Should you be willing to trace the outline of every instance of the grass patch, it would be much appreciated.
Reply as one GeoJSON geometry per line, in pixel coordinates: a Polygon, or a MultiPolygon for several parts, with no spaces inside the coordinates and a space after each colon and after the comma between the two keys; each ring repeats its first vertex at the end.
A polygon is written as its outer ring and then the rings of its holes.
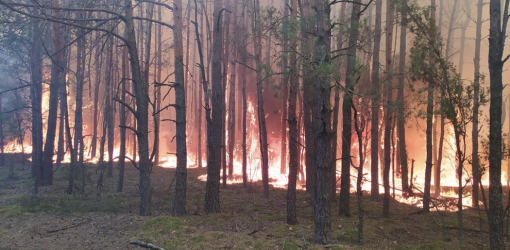
{"type": "Polygon", "coordinates": [[[9,199],[6,206],[0,209],[0,214],[10,217],[14,217],[28,213],[42,213],[65,214],[81,214],[91,212],[118,213],[122,211],[125,206],[123,204],[126,202],[121,198],[112,198],[104,199],[100,201],[96,200],[80,200],[70,196],[63,196],[39,198],[31,195],[23,195],[16,198],[9,199]]]}

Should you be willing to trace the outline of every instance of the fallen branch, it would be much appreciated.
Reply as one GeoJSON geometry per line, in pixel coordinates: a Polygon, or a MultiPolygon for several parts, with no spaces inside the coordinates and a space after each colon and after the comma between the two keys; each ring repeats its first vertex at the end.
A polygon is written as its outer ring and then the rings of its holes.
{"type": "MultiPolygon", "coordinates": [[[[489,232],[485,231],[483,231],[475,229],[463,228],[464,231],[472,232],[481,233],[489,234],[489,232]]],[[[446,226],[446,228],[455,230],[459,230],[459,228],[458,227],[450,226],[446,226]]]]}
{"type": "Polygon", "coordinates": [[[47,231],[48,234],[57,232],[73,228],[80,226],[86,223],[91,221],[91,219],[89,219],[84,221],[83,221],[77,224],[66,227],[64,227],[59,229],[51,230],[47,231]]]}
{"type": "Polygon", "coordinates": [[[135,240],[134,241],[130,241],[130,244],[137,245],[145,248],[157,250],[164,250],[166,249],[157,246],[151,243],[147,243],[135,240]]]}

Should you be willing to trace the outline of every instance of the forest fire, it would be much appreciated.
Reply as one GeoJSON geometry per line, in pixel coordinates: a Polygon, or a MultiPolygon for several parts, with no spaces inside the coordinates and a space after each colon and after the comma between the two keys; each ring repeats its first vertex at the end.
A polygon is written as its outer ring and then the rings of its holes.
{"type": "MultiPolygon", "coordinates": [[[[162,181],[171,186],[171,215],[178,217],[189,214],[188,171],[205,184],[205,198],[200,213],[212,214],[221,212],[220,186],[224,184],[243,191],[260,190],[265,203],[276,192],[286,192],[286,218],[289,225],[298,224],[299,205],[296,197],[306,197],[313,207],[315,244],[330,244],[331,236],[332,200],[338,200],[338,217],[358,216],[358,241],[363,244],[364,202],[368,200],[382,209],[382,217],[389,218],[396,205],[423,212],[440,211],[457,212],[459,241],[462,245],[464,229],[462,213],[486,210],[491,230],[503,228],[501,215],[510,215],[510,203],[503,212],[502,183],[510,187],[510,118],[506,91],[503,87],[504,43],[509,17],[501,18],[501,0],[490,0],[491,28],[483,29],[483,0],[442,1],[437,5],[436,0],[356,0],[350,1],[312,0],[159,0],[155,1],[101,0],[87,3],[71,0],[46,0],[42,2],[2,0],[0,15],[7,21],[0,29],[0,108],[0,166],[5,165],[6,154],[31,164],[28,178],[35,198],[65,179],[68,195],[87,197],[93,191],[100,198],[102,192],[124,193],[126,185],[135,186],[126,170],[136,172],[139,216],[153,216],[152,198],[162,190],[154,190],[154,172],[173,173],[173,180],[162,181]],[[489,61],[488,68],[480,63],[486,55],[489,61]],[[503,139],[502,129],[508,129],[508,138],[503,139]],[[478,1],[476,21],[474,15],[474,2],[478,1]],[[488,36],[490,47],[483,43],[488,36]]],[[[16,179],[15,163],[9,161],[8,180],[16,179]]]]}

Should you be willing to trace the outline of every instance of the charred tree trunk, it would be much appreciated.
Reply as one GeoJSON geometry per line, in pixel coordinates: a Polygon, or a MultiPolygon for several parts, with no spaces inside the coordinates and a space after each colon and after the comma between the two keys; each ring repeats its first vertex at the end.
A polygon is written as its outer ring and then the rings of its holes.
{"type": "Polygon", "coordinates": [[[381,99],[379,74],[380,64],[380,47],[382,28],[381,20],[382,18],[382,0],[376,0],[376,14],[374,36],[374,45],[372,77],[372,90],[373,92],[372,101],[371,132],[371,200],[375,201],[379,200],[379,139],[379,119],[380,99],[381,99]]]}

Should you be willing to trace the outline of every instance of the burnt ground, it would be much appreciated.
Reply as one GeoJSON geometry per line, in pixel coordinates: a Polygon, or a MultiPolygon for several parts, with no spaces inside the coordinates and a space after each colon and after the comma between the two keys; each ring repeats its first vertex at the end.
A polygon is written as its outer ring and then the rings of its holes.
{"type": "Polygon", "coordinates": [[[16,178],[7,180],[7,167],[0,168],[0,249],[140,249],[129,244],[129,240],[138,240],[155,244],[166,249],[488,249],[489,244],[487,219],[483,210],[469,209],[464,211],[464,223],[466,228],[464,245],[460,246],[458,241],[457,214],[450,212],[432,212],[428,214],[418,213],[419,209],[414,206],[391,201],[391,218],[382,218],[382,202],[371,202],[365,193],[363,199],[365,214],[365,245],[357,245],[357,222],[356,195],[351,196],[351,218],[338,217],[338,202],[333,203],[332,234],[332,244],[325,246],[313,245],[313,219],[309,196],[303,191],[298,191],[297,200],[299,225],[286,226],[286,189],[271,189],[270,199],[262,198],[262,186],[258,183],[252,183],[248,189],[239,185],[221,186],[221,213],[208,215],[203,212],[205,183],[197,180],[198,176],[205,173],[205,169],[190,169],[188,173],[188,215],[180,218],[170,217],[170,211],[173,194],[175,169],[154,168],[152,178],[154,188],[153,197],[153,215],[148,217],[138,216],[138,181],[137,170],[128,163],[124,193],[115,193],[117,175],[114,171],[114,178],[105,180],[100,196],[96,187],[98,176],[96,165],[87,165],[85,192],[78,190],[75,195],[66,195],[68,165],[63,165],[55,173],[55,182],[53,186],[41,188],[38,197],[30,195],[32,184],[29,174],[29,165],[22,171],[21,165],[16,164],[16,178]],[[443,219],[446,224],[446,230],[442,225],[443,219]]]}

